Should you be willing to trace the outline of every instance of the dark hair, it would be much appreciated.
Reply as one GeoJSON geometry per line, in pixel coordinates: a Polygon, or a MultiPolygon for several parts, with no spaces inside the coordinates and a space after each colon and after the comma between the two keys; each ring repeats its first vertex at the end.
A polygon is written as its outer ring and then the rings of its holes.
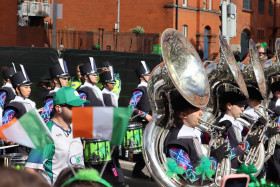
{"type": "Polygon", "coordinates": [[[0,182],[0,186],[11,187],[39,187],[37,186],[44,187],[50,187],[50,185],[42,178],[38,175],[36,175],[29,173],[25,171],[19,170],[14,169],[10,167],[0,167],[0,174],[2,178],[1,178],[0,182]]]}
{"type": "Polygon", "coordinates": [[[176,90],[171,92],[170,93],[171,104],[174,112],[174,124],[176,127],[176,124],[181,123],[181,120],[179,116],[181,112],[188,112],[190,110],[196,109],[198,108],[192,105],[176,90]]]}

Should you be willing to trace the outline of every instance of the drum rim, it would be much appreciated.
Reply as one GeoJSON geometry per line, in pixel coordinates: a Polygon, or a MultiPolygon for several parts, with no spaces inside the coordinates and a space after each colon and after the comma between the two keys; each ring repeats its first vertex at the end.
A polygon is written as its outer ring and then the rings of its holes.
{"type": "Polygon", "coordinates": [[[1,155],[0,158],[25,158],[25,155],[27,159],[28,155],[24,153],[7,153],[9,154],[1,155]]]}
{"type": "Polygon", "coordinates": [[[82,140],[87,142],[85,143],[89,142],[91,143],[100,142],[111,142],[108,140],[94,139],[84,139],[82,140]]]}

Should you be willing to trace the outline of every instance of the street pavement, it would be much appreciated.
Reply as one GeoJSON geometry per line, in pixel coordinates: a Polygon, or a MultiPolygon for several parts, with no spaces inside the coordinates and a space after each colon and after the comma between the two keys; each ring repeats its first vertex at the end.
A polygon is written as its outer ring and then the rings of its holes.
{"type": "MultiPolygon", "coordinates": [[[[135,164],[134,162],[125,161],[123,160],[119,160],[120,163],[124,173],[126,182],[131,187],[143,187],[144,184],[145,186],[146,187],[156,187],[158,186],[156,182],[154,182],[151,180],[145,180],[137,179],[132,177],[132,171],[135,164]]],[[[150,176],[150,174],[147,169],[146,167],[142,170],[146,175],[150,176]]]]}

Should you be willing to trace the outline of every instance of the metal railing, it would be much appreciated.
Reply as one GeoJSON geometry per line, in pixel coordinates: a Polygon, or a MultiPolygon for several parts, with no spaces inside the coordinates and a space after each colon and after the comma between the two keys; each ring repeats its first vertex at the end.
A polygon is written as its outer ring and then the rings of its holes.
{"type": "Polygon", "coordinates": [[[22,6],[22,12],[23,16],[33,16],[48,17],[50,14],[50,4],[46,1],[40,1],[42,2],[34,1],[27,1],[23,2],[21,6],[22,6]]]}

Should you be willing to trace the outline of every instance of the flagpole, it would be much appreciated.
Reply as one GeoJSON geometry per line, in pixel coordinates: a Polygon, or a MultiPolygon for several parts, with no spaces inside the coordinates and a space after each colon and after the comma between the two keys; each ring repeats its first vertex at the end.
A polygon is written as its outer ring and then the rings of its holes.
{"type": "MultiPolygon", "coordinates": [[[[101,179],[103,175],[105,170],[108,163],[108,162],[107,160],[104,164],[100,173],[100,174],[101,179]]],[[[112,156],[112,154],[116,146],[114,145],[112,145],[112,149],[110,153],[111,158],[112,156]]]]}

